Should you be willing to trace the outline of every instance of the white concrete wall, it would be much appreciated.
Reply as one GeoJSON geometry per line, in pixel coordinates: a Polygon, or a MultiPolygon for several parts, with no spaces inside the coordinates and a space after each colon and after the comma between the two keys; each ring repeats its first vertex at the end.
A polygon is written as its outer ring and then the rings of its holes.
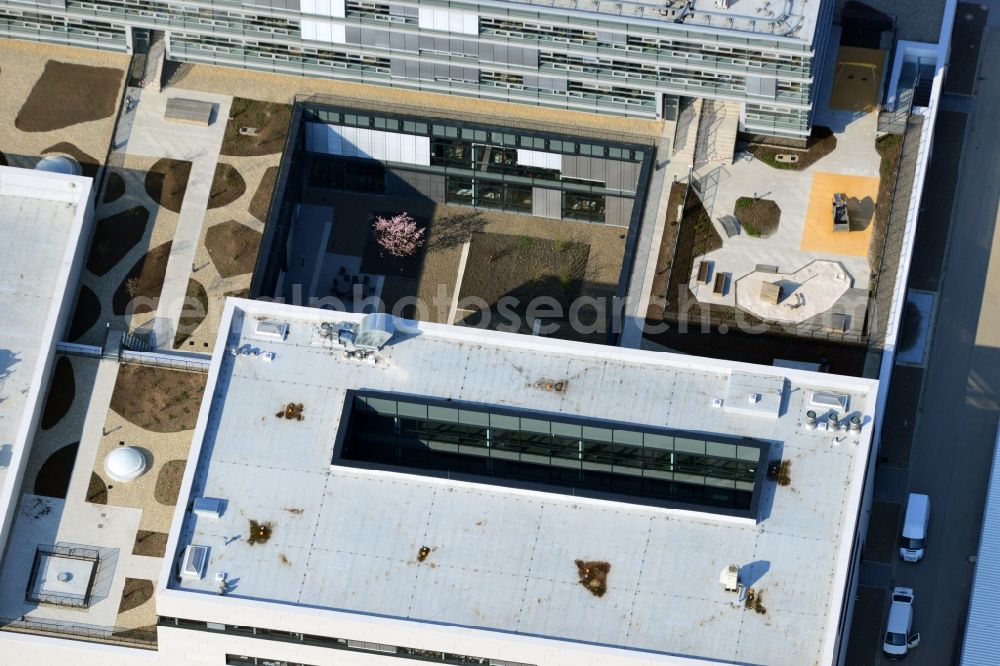
{"type": "MultiPolygon", "coordinates": [[[[0,663],[4,666],[45,666],[63,664],[74,666],[156,666],[164,663],[159,652],[94,643],[90,643],[38,636],[7,631],[0,631],[0,663]]],[[[224,665],[224,660],[215,662],[224,665]]]]}
{"type": "MultiPolygon", "coordinates": [[[[699,659],[609,648],[582,643],[560,642],[527,636],[438,625],[400,622],[378,617],[344,613],[326,612],[325,617],[313,619],[302,609],[286,605],[275,611],[273,605],[262,602],[231,604],[227,598],[212,615],[228,616],[229,624],[254,625],[255,621],[266,619],[272,627],[279,625],[281,630],[423,649],[544,666],[696,666],[718,662],[699,659]]],[[[313,666],[389,664],[399,666],[414,662],[375,653],[309,646],[294,642],[161,626],[159,630],[159,649],[164,664],[220,664],[226,653],[305,663],[313,666]]]]}

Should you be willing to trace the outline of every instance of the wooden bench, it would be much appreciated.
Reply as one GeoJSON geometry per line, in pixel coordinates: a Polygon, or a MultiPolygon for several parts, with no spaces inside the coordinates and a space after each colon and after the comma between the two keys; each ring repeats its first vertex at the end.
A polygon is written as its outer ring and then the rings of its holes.
{"type": "Polygon", "coordinates": [[[210,126],[211,118],[214,107],[213,103],[203,101],[174,97],[168,99],[165,107],[164,120],[201,126],[210,126]]]}
{"type": "Polygon", "coordinates": [[[710,262],[706,261],[701,261],[699,267],[697,281],[701,284],[708,284],[711,267],[710,262]]]}
{"type": "Polygon", "coordinates": [[[716,274],[713,291],[713,294],[718,295],[723,295],[725,287],[727,274],[720,272],[716,274]]]}

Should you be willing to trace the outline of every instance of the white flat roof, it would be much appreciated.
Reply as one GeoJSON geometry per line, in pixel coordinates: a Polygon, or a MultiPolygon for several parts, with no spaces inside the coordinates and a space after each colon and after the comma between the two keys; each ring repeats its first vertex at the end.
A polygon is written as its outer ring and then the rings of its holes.
{"type": "Polygon", "coordinates": [[[197,459],[185,480],[168,548],[179,554],[187,544],[210,546],[207,574],[201,581],[170,579],[168,596],[178,590],[213,594],[213,604],[254,600],[511,633],[635,650],[654,662],[658,653],[748,663],[822,663],[831,656],[871,435],[876,381],[439,325],[419,323],[419,335],[398,336],[381,352],[378,366],[342,358],[340,352],[322,344],[315,330],[322,321],[358,321],[359,315],[229,299],[192,450],[197,459]],[[656,508],[389,472],[329,466],[347,390],[388,391],[771,441],[774,457],[791,460],[791,486],[766,482],[758,522],[705,513],[656,508]],[[814,390],[849,395],[849,413],[864,416],[860,433],[809,430],[804,421],[814,390]],[[763,593],[766,615],[732,607],[736,595],[723,591],[718,575],[730,562],[743,566],[742,576],[763,593]],[[609,561],[608,594],[595,598],[577,582],[576,559],[609,561]],[[184,507],[197,497],[219,497],[229,504],[222,518],[196,517],[184,507]],[[263,339],[253,332],[260,319],[276,319],[289,324],[285,340],[263,339]],[[249,519],[272,523],[274,532],[267,544],[247,544],[249,519]],[[273,417],[286,403],[303,403],[304,421],[290,421],[273,417]],[[276,355],[272,361],[227,352],[246,343],[276,355]],[[226,599],[217,598],[219,571],[236,581],[226,599]],[[534,387],[542,379],[569,381],[562,394],[534,387]],[[750,405],[746,393],[757,387],[762,399],[750,405]],[[422,546],[432,549],[424,563],[416,560],[422,546]],[[768,392],[784,386],[780,400],[768,392]]]}
{"type": "MultiPolygon", "coordinates": [[[[6,486],[22,461],[27,431],[36,402],[44,402],[45,394],[40,385],[41,372],[53,345],[59,310],[65,298],[73,299],[75,294],[64,294],[77,247],[92,179],[0,166],[0,310],[3,314],[3,325],[0,329],[0,508],[10,500],[15,489],[6,486]]],[[[6,512],[0,510],[0,523],[6,512]]]]}

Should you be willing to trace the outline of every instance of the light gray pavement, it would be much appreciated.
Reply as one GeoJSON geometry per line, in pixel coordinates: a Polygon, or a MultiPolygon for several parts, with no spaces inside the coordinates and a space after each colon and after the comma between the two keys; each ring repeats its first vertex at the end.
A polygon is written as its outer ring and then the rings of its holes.
{"type": "Polygon", "coordinates": [[[104,435],[103,431],[117,378],[119,365],[117,361],[102,359],[99,363],[85,418],[81,437],[67,494],[69,498],[86,496],[99,446],[104,435]]]}
{"type": "Polygon", "coordinates": [[[640,345],[651,293],[653,280],[665,226],[666,208],[670,191],[670,181],[667,176],[669,163],[661,156],[669,152],[674,123],[664,122],[657,148],[657,160],[648,183],[646,199],[632,262],[630,281],[625,303],[626,307],[620,346],[637,349],[640,345]]]}
{"type": "Polygon", "coordinates": [[[650,181],[650,196],[655,196],[658,189],[659,197],[654,209],[652,202],[648,202],[644,212],[642,232],[637,247],[626,305],[625,320],[620,345],[629,348],[639,348],[643,343],[645,320],[652,294],[652,287],[666,223],[667,208],[672,182],[686,180],[692,165],[702,101],[699,97],[685,113],[682,122],[664,121],[657,153],[666,151],[670,154],[665,163],[658,153],[656,167],[650,181]]]}
{"type": "Polygon", "coordinates": [[[188,283],[195,258],[212,184],[232,101],[231,97],[195,91],[171,89],[167,93],[142,90],[126,152],[131,154],[191,161],[192,165],[174,236],[158,307],[152,327],[156,346],[161,349],[172,349],[177,324],[182,312],[188,283]],[[173,96],[210,102],[216,105],[210,125],[206,127],[164,121],[164,112],[167,100],[173,96]]]}
{"type": "MultiPolygon", "coordinates": [[[[826,67],[814,124],[830,127],[837,136],[837,149],[803,171],[779,171],[757,160],[713,161],[699,167],[696,174],[704,183],[703,201],[715,227],[723,240],[722,248],[706,255],[706,259],[715,262],[715,270],[732,274],[733,281],[754,271],[757,264],[777,266],[782,273],[793,273],[815,260],[824,259],[840,262],[853,279],[852,288],[867,290],[870,282],[870,267],[867,256],[853,256],[800,250],[813,177],[817,172],[878,178],[881,159],[875,148],[877,113],[865,114],[829,109],[829,101],[833,85],[840,31],[836,26],[830,38],[830,53],[825,61],[826,67]],[[781,210],[780,224],[776,233],[766,239],[741,234],[728,238],[719,218],[732,215],[738,198],[756,195],[775,201],[781,210]]],[[[698,300],[724,306],[735,306],[735,290],[730,288],[724,295],[713,294],[713,284],[701,285],[696,281],[699,262],[695,261],[689,284],[698,300]]]]}
{"type": "MultiPolygon", "coordinates": [[[[840,262],[853,279],[853,288],[868,289],[870,279],[868,257],[804,251],[801,247],[813,178],[816,173],[830,173],[874,177],[878,176],[880,159],[874,147],[877,115],[873,113],[849,121],[843,117],[836,150],[803,171],[777,170],[758,160],[738,160],[734,163],[701,170],[706,195],[702,199],[723,242],[723,247],[705,255],[706,260],[715,261],[715,271],[731,273],[734,280],[754,271],[757,264],[778,266],[780,272],[793,273],[813,261],[822,259],[840,262]],[[738,198],[755,196],[775,201],[781,210],[779,229],[767,239],[741,234],[729,238],[720,221],[723,216],[732,215],[738,198]]],[[[731,289],[723,296],[713,295],[712,285],[699,285],[696,280],[698,264],[696,260],[690,282],[693,292],[700,301],[730,306],[735,305],[735,291],[731,289]]]]}
{"type": "Polygon", "coordinates": [[[155,557],[133,555],[126,560],[125,568],[126,568],[125,574],[129,577],[157,581],[163,564],[163,559],[155,557]]]}
{"type": "Polygon", "coordinates": [[[122,110],[115,127],[112,149],[108,162],[110,166],[119,166],[123,163],[134,121],[136,108],[135,104],[140,97],[141,89],[136,87],[126,87],[122,110]],[[132,105],[128,104],[127,99],[133,100],[132,105]]]}
{"type": "MultiPolygon", "coordinates": [[[[928,363],[910,457],[908,489],[900,488],[893,500],[902,501],[907,491],[929,493],[933,506],[926,557],[917,565],[894,560],[891,583],[915,588],[915,629],[922,634],[921,644],[906,660],[913,665],[939,666],[952,663],[959,653],[969,597],[973,567],[968,558],[976,553],[1000,404],[1000,246],[997,223],[1000,188],[1000,133],[996,132],[996,118],[1000,110],[1000,30],[989,31],[980,61],[985,82],[980,85],[958,175],[956,201],[928,363]]],[[[885,480],[893,470],[879,470],[885,480]]]]}
{"type": "MultiPolygon", "coordinates": [[[[115,360],[100,360],[94,383],[69,486],[65,500],[24,494],[0,577],[0,617],[28,616],[47,620],[89,624],[106,627],[115,625],[119,601],[130,564],[131,552],[141,516],[141,510],[115,506],[94,504],[86,501],[92,471],[95,465],[119,366],[115,360]],[[46,606],[25,602],[23,591],[30,575],[36,547],[43,544],[75,544],[101,550],[102,564],[95,583],[93,604],[85,610],[46,606]]],[[[141,562],[137,566],[145,572],[153,568],[141,562]]]]}

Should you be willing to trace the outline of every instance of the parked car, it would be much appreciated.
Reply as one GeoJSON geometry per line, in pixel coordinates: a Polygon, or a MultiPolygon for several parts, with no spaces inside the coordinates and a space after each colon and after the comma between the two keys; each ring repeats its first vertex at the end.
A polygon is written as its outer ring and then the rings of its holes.
{"type": "Polygon", "coordinates": [[[892,592],[892,599],[886,624],[883,646],[883,652],[887,658],[895,660],[904,658],[910,649],[916,648],[920,641],[920,633],[912,634],[914,592],[911,588],[895,587],[892,592]]]}
{"type": "Polygon", "coordinates": [[[899,543],[899,555],[905,562],[916,562],[923,558],[925,550],[925,544],[929,522],[930,504],[929,497],[923,494],[911,493],[908,498],[904,521],[899,543]]]}

